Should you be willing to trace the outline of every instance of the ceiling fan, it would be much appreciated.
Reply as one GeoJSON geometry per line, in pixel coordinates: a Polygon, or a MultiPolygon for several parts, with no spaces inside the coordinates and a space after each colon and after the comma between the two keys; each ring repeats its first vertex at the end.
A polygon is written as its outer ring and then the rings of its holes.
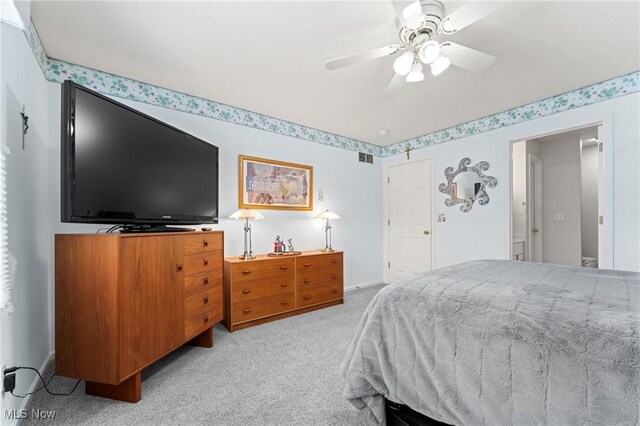
{"type": "Polygon", "coordinates": [[[496,58],[490,55],[468,47],[448,41],[439,42],[433,37],[453,34],[499,9],[504,3],[477,1],[469,2],[445,17],[442,3],[436,0],[419,0],[409,4],[396,0],[391,0],[396,12],[400,43],[393,44],[329,61],[325,64],[327,69],[333,70],[369,60],[394,55],[400,52],[404,52],[394,60],[393,67],[395,73],[383,96],[391,96],[399,92],[407,81],[409,83],[422,81],[424,77],[423,67],[427,64],[435,77],[452,65],[476,73],[486,70],[492,65],[496,58]]]}

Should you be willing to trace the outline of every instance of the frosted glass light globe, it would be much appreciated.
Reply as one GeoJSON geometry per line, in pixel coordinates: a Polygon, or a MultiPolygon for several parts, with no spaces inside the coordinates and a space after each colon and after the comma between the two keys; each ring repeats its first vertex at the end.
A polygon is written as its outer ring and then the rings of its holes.
{"type": "Polygon", "coordinates": [[[430,40],[425,43],[421,46],[419,53],[419,60],[426,64],[431,64],[437,60],[440,55],[440,44],[434,40],[430,40]]]}
{"type": "Polygon", "coordinates": [[[450,61],[448,57],[441,55],[435,62],[431,64],[431,73],[435,76],[439,75],[440,74],[446,70],[449,66],[450,65],[450,61]]]}
{"type": "Polygon", "coordinates": [[[406,76],[410,72],[411,68],[414,58],[413,52],[406,52],[400,56],[394,61],[393,68],[396,73],[402,76],[406,76]]]}
{"type": "Polygon", "coordinates": [[[412,65],[410,73],[407,75],[406,80],[409,83],[414,82],[418,82],[423,81],[424,77],[423,71],[423,67],[421,63],[416,61],[412,65]]]}

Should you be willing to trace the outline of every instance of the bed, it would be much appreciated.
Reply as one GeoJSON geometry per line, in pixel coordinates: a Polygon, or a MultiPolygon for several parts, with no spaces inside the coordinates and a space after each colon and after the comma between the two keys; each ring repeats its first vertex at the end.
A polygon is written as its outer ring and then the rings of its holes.
{"type": "Polygon", "coordinates": [[[385,399],[401,404],[440,422],[454,425],[603,424],[640,424],[639,366],[640,348],[638,332],[640,288],[640,274],[636,273],[499,260],[478,260],[440,269],[383,288],[370,303],[359,325],[342,367],[345,382],[344,395],[364,416],[370,425],[385,425],[385,399]]]}

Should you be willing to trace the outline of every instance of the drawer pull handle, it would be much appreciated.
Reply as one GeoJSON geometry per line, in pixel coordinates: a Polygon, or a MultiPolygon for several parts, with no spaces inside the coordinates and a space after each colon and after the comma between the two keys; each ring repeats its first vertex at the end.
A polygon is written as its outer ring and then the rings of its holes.
{"type": "Polygon", "coordinates": [[[244,270],[243,269],[242,274],[246,275],[251,273],[251,271],[249,270],[244,270]]]}
{"type": "Polygon", "coordinates": [[[203,240],[203,246],[206,247],[210,244],[209,243],[208,240],[204,239],[206,240],[203,240]]]}
{"type": "Polygon", "coordinates": [[[244,308],[242,312],[245,314],[250,313],[251,311],[251,309],[249,308],[245,309],[244,308]]]}
{"type": "Polygon", "coordinates": [[[310,263],[304,263],[303,265],[304,267],[308,267],[312,264],[310,263]]]}
{"type": "Polygon", "coordinates": [[[208,258],[204,258],[203,260],[203,264],[204,266],[208,266],[209,263],[208,258]]]}
{"type": "Polygon", "coordinates": [[[334,274],[330,277],[333,279],[337,279],[338,277],[338,275],[336,274],[334,274]]]}
{"type": "Polygon", "coordinates": [[[209,321],[209,317],[207,316],[206,315],[203,319],[204,323],[207,323],[209,321]]]}
{"type": "Polygon", "coordinates": [[[307,295],[303,297],[304,300],[308,300],[312,297],[307,295]]]}
{"type": "Polygon", "coordinates": [[[251,293],[251,289],[243,289],[242,293],[244,294],[248,294],[251,293]]]}
{"type": "Polygon", "coordinates": [[[281,305],[287,305],[288,303],[288,301],[283,301],[282,300],[281,305]]]}
{"type": "Polygon", "coordinates": [[[287,283],[283,283],[282,282],[281,287],[283,287],[283,288],[288,286],[288,284],[287,283]]]}
{"type": "Polygon", "coordinates": [[[302,281],[305,283],[309,283],[312,281],[308,279],[306,279],[302,281]]]}
{"type": "Polygon", "coordinates": [[[207,297],[206,295],[203,299],[203,304],[207,304],[209,301],[208,295],[207,297]]]}
{"type": "Polygon", "coordinates": [[[204,277],[203,280],[203,284],[206,285],[209,283],[209,279],[208,277],[204,277]]]}
{"type": "Polygon", "coordinates": [[[176,266],[177,271],[182,271],[183,269],[183,265],[179,263],[176,266]]]}
{"type": "Polygon", "coordinates": [[[288,269],[288,266],[283,265],[281,266],[280,267],[281,270],[285,270],[288,269]]]}
{"type": "Polygon", "coordinates": [[[331,262],[333,263],[337,263],[337,260],[336,259],[332,259],[331,262]]]}

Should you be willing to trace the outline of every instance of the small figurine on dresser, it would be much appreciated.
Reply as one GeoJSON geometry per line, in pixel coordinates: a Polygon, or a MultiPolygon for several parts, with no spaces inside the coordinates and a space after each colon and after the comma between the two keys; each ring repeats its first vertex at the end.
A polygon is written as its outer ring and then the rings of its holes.
{"type": "Polygon", "coordinates": [[[293,254],[294,252],[294,248],[292,243],[292,239],[290,238],[291,239],[287,239],[287,250],[288,252],[293,254]]]}
{"type": "Polygon", "coordinates": [[[280,240],[280,236],[278,235],[277,234],[276,239],[274,242],[274,248],[273,252],[276,253],[284,253],[285,251],[285,247],[284,243],[280,240]]]}

